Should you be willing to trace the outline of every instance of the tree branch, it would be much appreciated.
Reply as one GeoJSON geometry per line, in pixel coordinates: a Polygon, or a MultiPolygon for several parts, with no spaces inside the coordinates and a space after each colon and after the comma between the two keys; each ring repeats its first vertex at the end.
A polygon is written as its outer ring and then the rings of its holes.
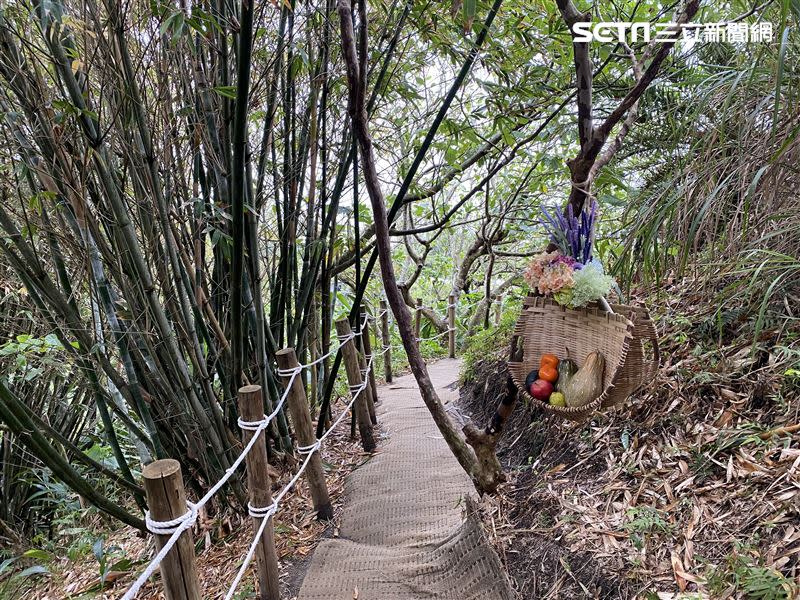
{"type": "Polygon", "coordinates": [[[593,133],[593,123],[592,90],[593,78],[589,46],[589,42],[578,42],[574,41],[573,25],[578,21],[590,21],[590,14],[578,11],[571,0],[558,0],[557,4],[562,16],[568,27],[573,38],[573,50],[576,73],[579,143],[582,148],[590,143],[593,133]]]}

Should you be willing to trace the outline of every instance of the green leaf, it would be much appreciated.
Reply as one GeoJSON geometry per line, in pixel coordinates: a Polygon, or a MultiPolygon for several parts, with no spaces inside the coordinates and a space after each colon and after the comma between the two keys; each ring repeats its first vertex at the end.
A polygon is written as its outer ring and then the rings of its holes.
{"type": "Polygon", "coordinates": [[[109,570],[112,571],[128,571],[133,567],[133,563],[129,558],[124,558],[112,564],[109,570]]]}
{"type": "Polygon", "coordinates": [[[790,27],[784,26],[782,33],[778,59],[775,87],[774,102],[772,130],[771,134],[774,138],[776,132],[776,128],[779,122],[780,96],[780,91],[782,86],[786,53],[788,42],[790,27]]]}
{"type": "Polygon", "coordinates": [[[467,34],[471,30],[473,22],[475,18],[477,9],[477,0],[464,0],[463,7],[464,29],[464,33],[467,34]]]}
{"type": "Polygon", "coordinates": [[[92,547],[93,553],[98,561],[102,559],[104,554],[103,543],[103,538],[98,538],[94,543],[92,547]]]}
{"type": "Polygon", "coordinates": [[[48,574],[49,570],[45,567],[41,565],[35,565],[25,569],[16,575],[16,577],[21,579],[40,574],[48,574]]]}
{"type": "Polygon", "coordinates": [[[217,86],[213,88],[212,87],[212,91],[226,98],[235,100],[237,95],[235,86],[217,86]]]}
{"type": "Polygon", "coordinates": [[[1,575],[10,569],[12,564],[17,561],[20,557],[14,557],[3,560],[0,564],[0,575],[1,575]]]}
{"type": "Polygon", "coordinates": [[[49,562],[53,558],[51,554],[43,550],[39,549],[29,549],[23,553],[23,557],[30,558],[49,562]]]}

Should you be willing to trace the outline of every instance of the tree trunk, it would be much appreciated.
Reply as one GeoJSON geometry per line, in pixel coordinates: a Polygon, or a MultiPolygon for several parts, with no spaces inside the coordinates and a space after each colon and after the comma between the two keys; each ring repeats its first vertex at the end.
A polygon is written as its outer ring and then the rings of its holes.
{"type": "MultiPolygon", "coordinates": [[[[414,335],[411,317],[397,284],[397,280],[392,262],[388,216],[375,165],[375,161],[364,102],[362,77],[367,76],[359,70],[352,20],[352,12],[349,0],[339,0],[337,8],[340,19],[342,43],[346,66],[348,85],[348,112],[352,120],[362,160],[364,180],[372,206],[375,226],[376,247],[387,298],[399,330],[412,372],[420,389],[421,396],[449,447],[461,465],[470,476],[479,492],[494,491],[504,476],[492,449],[492,460],[487,460],[485,455],[488,448],[481,440],[475,438],[476,452],[472,451],[451,422],[439,398],[431,381],[414,335]]],[[[362,13],[360,19],[366,19],[366,14],[362,13]]],[[[365,36],[367,30],[364,23],[365,36]]]]}

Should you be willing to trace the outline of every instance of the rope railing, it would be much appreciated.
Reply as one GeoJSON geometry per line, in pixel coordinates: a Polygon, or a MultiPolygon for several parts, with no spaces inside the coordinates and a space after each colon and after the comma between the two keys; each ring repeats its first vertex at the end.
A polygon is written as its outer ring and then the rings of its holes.
{"type": "MultiPolygon", "coordinates": [[[[314,453],[320,450],[325,440],[340,423],[351,408],[359,396],[370,384],[366,378],[355,390],[351,390],[352,397],[347,406],[322,436],[312,445],[305,447],[298,447],[296,451],[307,456],[294,476],[275,498],[268,507],[256,508],[248,506],[250,516],[263,518],[261,525],[253,538],[244,560],[233,582],[226,595],[224,600],[231,600],[253,557],[260,541],[269,518],[277,512],[280,502],[287,493],[293,488],[308,466],[314,453]]],[[[367,366],[367,371],[373,365],[371,356],[367,366]]],[[[301,368],[309,366],[301,365],[301,368]]],[[[291,388],[290,384],[287,389],[291,388]]]]}
{"type": "MultiPolygon", "coordinates": [[[[251,434],[241,452],[222,476],[197,502],[186,501],[185,513],[170,519],[160,520],[153,518],[148,510],[145,514],[146,528],[159,537],[157,541],[161,546],[157,553],[124,594],[121,600],[133,600],[147,581],[173,549],[184,534],[191,530],[204,506],[222,489],[245,460],[251,473],[251,457],[254,465],[257,458],[249,456],[258,443],[264,444],[263,434],[288,403],[294,420],[298,410],[304,410],[307,434],[302,438],[296,422],[295,430],[298,435],[297,453],[305,458],[287,484],[271,499],[270,493],[261,498],[265,506],[255,506],[251,488],[251,500],[247,504],[250,517],[260,520],[242,563],[224,599],[230,600],[235,593],[254,557],[272,518],[278,511],[282,501],[305,473],[310,482],[320,481],[327,500],[327,492],[318,454],[329,437],[351,411],[358,412],[359,423],[366,423],[369,419],[366,403],[371,407],[373,400],[370,390],[370,374],[377,357],[383,357],[384,366],[391,360],[387,355],[392,349],[403,349],[402,344],[387,344],[389,308],[384,308],[373,317],[366,313],[354,332],[346,323],[337,322],[337,330],[344,334],[337,335],[338,345],[307,364],[298,364],[293,349],[278,352],[284,368],[277,368],[277,374],[284,379],[284,389],[272,412],[258,419],[261,394],[259,386],[247,386],[258,390],[258,404],[240,404],[240,413],[250,418],[239,417],[238,425],[241,430],[251,434]],[[298,378],[303,371],[314,367],[341,350],[349,354],[346,364],[351,398],[339,415],[319,438],[314,439],[304,385],[298,384],[298,378]],[[373,318],[382,324],[383,348],[379,351],[370,349],[366,343],[363,359],[357,359],[358,350],[351,342],[369,330],[368,323],[373,318]],[[291,360],[281,355],[289,351],[291,360]]],[[[456,300],[452,297],[448,307],[448,326],[445,331],[427,338],[420,338],[417,330],[417,342],[434,340],[449,334],[452,357],[454,345],[456,300]]],[[[367,451],[367,441],[365,432],[361,431],[362,443],[367,451]]],[[[172,507],[163,516],[174,515],[177,511],[172,507]]],[[[178,470],[178,481],[183,499],[182,481],[178,470]]],[[[242,403],[243,394],[251,393],[242,388],[239,399],[242,403]]],[[[167,583],[166,573],[162,572],[165,587],[167,583]]],[[[265,474],[264,479],[268,484],[269,476],[265,474]]],[[[368,436],[372,436],[370,422],[368,436]]],[[[261,447],[259,453],[266,452],[261,447]]]]}
{"type": "Polygon", "coordinates": [[[206,493],[197,503],[187,502],[187,511],[184,515],[169,521],[160,522],[152,520],[148,510],[145,514],[145,522],[150,533],[167,535],[171,534],[168,540],[124,595],[122,600],[132,600],[178,540],[181,535],[195,523],[199,510],[208,503],[233,475],[260,438],[258,434],[266,429],[282,408],[288,396],[295,378],[303,370],[302,365],[293,370],[290,381],[272,413],[264,416],[262,420],[254,422],[245,422],[240,418],[238,422],[240,428],[254,432],[252,438],[229,468],[225,472],[221,478],[206,493]]]}
{"type": "Polygon", "coordinates": [[[419,337],[415,338],[418,343],[425,341],[432,341],[449,334],[451,331],[455,331],[455,328],[448,328],[438,334],[432,336],[426,337],[419,337]]]}
{"type": "MultiPolygon", "coordinates": [[[[238,418],[238,425],[241,429],[252,432],[252,436],[239,455],[216,483],[195,503],[187,501],[187,511],[178,517],[163,522],[152,518],[148,510],[145,514],[146,527],[153,534],[170,536],[123,596],[121,600],[132,600],[174,547],[182,534],[194,525],[201,510],[230,479],[260,439],[260,433],[266,430],[283,408],[292,390],[295,381],[300,373],[320,363],[344,346],[348,342],[362,335],[370,318],[366,314],[358,329],[343,336],[338,336],[339,346],[311,362],[288,369],[278,369],[278,375],[289,378],[280,399],[271,413],[256,421],[248,421],[238,418]]],[[[362,383],[351,387],[351,400],[339,416],[321,437],[308,446],[298,446],[297,452],[306,456],[299,469],[270,505],[265,507],[255,507],[248,503],[249,516],[263,519],[255,535],[241,567],[225,599],[229,600],[233,595],[253,557],[270,517],[277,512],[280,502],[293,487],[306,470],[314,453],[320,450],[324,442],[352,408],[358,398],[369,385],[369,379],[364,377],[362,383]]],[[[368,355],[366,373],[372,368],[375,355],[368,355]]],[[[385,354],[385,349],[377,355],[385,354]]]]}

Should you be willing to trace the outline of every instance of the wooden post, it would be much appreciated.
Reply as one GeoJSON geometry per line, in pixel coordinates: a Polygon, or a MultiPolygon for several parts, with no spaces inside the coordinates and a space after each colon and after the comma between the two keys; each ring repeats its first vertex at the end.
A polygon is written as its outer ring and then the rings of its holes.
{"type": "Polygon", "coordinates": [[[415,315],[415,336],[418,341],[421,336],[420,334],[421,330],[422,305],[422,299],[417,297],[417,303],[415,315]]]}
{"type": "MultiPolygon", "coordinates": [[[[255,552],[257,560],[257,572],[259,584],[259,600],[280,600],[279,569],[274,540],[274,526],[272,517],[270,517],[255,552]]],[[[273,501],[271,491],[271,482],[268,470],[266,440],[263,430],[258,434],[260,438],[246,456],[247,477],[250,505],[258,508],[270,506],[273,501]]],[[[262,420],[264,413],[261,385],[248,385],[239,389],[238,397],[239,411],[242,421],[251,422],[262,420]]],[[[242,428],[242,441],[244,445],[249,444],[254,432],[242,428]]],[[[262,517],[252,517],[254,530],[259,530],[262,521],[262,517]]]]}
{"type": "Polygon", "coordinates": [[[455,295],[450,293],[448,305],[448,336],[449,358],[455,358],[455,305],[455,295]]]}
{"type": "MultiPolygon", "coordinates": [[[[144,486],[151,517],[155,521],[163,522],[178,518],[188,511],[180,464],[175,459],[164,459],[152,462],[143,469],[142,473],[144,486]]],[[[194,545],[192,533],[189,529],[182,533],[175,544],[162,561],[160,567],[165,596],[169,600],[200,600],[201,596],[195,564],[194,545]]],[[[156,534],[155,539],[156,550],[160,550],[171,536],[156,534]]]]}
{"type": "MultiPolygon", "coordinates": [[[[361,335],[357,338],[360,342],[356,345],[359,368],[362,375],[362,381],[369,382],[369,377],[366,368],[367,364],[365,358],[365,341],[368,334],[368,330],[364,324],[361,330],[361,335]]],[[[367,406],[371,423],[377,425],[377,418],[375,408],[375,403],[376,399],[373,395],[372,389],[369,383],[363,393],[366,397],[367,401],[367,406]]],[[[359,320],[359,326],[363,324],[363,320],[359,320]]],[[[352,423],[351,425],[351,434],[352,432],[352,423]]]]}
{"type": "Polygon", "coordinates": [[[391,349],[391,340],[389,332],[388,313],[387,304],[385,300],[380,300],[381,320],[381,334],[384,353],[383,352],[384,373],[386,382],[391,384],[392,380],[391,349]]]}
{"type": "Polygon", "coordinates": [[[496,296],[495,313],[495,325],[497,326],[501,323],[502,307],[502,303],[503,297],[501,293],[496,296]]]}
{"type": "MultiPolygon", "coordinates": [[[[376,447],[372,425],[367,404],[367,395],[362,392],[353,404],[363,448],[367,452],[373,452],[376,447]]],[[[362,384],[361,372],[358,359],[358,353],[353,339],[349,339],[342,347],[342,354],[349,385],[353,389],[362,384]]],[[[351,335],[351,329],[348,319],[339,319],[335,324],[337,335],[341,338],[351,335]]]]}
{"type": "MultiPolygon", "coordinates": [[[[364,353],[365,363],[372,355],[372,350],[371,333],[372,329],[371,324],[373,320],[371,316],[367,314],[366,310],[362,306],[361,313],[362,322],[367,319],[361,336],[364,353]]],[[[374,364],[376,363],[374,357],[368,373],[373,404],[380,403],[378,398],[374,364]]]]}
{"type": "MultiPolygon", "coordinates": [[[[310,446],[314,444],[316,440],[311,418],[309,404],[300,377],[295,377],[291,390],[287,399],[290,415],[299,445],[310,446]]],[[[321,520],[331,520],[334,515],[329,496],[319,450],[311,456],[305,472],[317,518],[321,520]]],[[[279,369],[284,370],[289,370],[299,366],[295,352],[293,348],[280,349],[276,354],[276,358],[279,369]]],[[[291,375],[281,375],[284,386],[288,385],[291,375]]]]}

